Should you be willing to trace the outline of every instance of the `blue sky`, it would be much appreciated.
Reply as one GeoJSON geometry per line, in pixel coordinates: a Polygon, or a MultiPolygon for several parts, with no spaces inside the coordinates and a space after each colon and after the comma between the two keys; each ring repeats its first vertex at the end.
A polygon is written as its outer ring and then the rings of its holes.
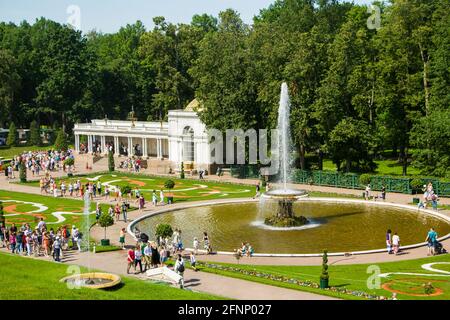
{"type": "MultiPolygon", "coordinates": [[[[246,23],[251,23],[253,16],[259,13],[260,9],[267,7],[275,0],[0,0],[0,21],[18,23],[25,19],[32,24],[36,19],[42,16],[65,24],[70,16],[66,11],[71,4],[80,7],[80,28],[84,32],[94,29],[107,33],[114,32],[128,23],[133,23],[137,20],[141,20],[147,28],[153,27],[152,18],[156,16],[164,16],[169,21],[175,23],[189,23],[193,14],[206,13],[217,16],[218,12],[228,8],[232,8],[238,11],[246,23]]],[[[371,0],[354,0],[355,3],[364,4],[371,3],[371,0]]]]}

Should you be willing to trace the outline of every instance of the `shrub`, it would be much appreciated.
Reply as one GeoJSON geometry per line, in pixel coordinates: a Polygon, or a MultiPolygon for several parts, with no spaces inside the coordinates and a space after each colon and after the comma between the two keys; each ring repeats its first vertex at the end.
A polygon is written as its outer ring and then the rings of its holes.
{"type": "Polygon", "coordinates": [[[56,150],[67,150],[68,148],[68,143],[66,135],[63,129],[61,128],[58,132],[54,145],[56,150]]]}
{"type": "Polygon", "coordinates": [[[185,179],[184,163],[182,162],[181,161],[181,166],[180,179],[185,179]]]}
{"type": "Polygon", "coordinates": [[[113,172],[115,169],[114,156],[112,151],[109,151],[108,156],[108,164],[109,172],[113,172]]]}
{"type": "Polygon", "coordinates": [[[74,165],[74,158],[67,158],[66,160],[65,158],[64,164],[69,167],[73,165],[74,165]]]}
{"type": "Polygon", "coordinates": [[[131,193],[132,189],[129,185],[125,185],[127,186],[122,186],[121,189],[122,195],[123,195],[131,193]]]}
{"type": "Polygon", "coordinates": [[[169,179],[170,180],[166,180],[164,184],[164,187],[169,190],[173,189],[175,187],[175,183],[174,181],[169,179]]]}
{"type": "Polygon", "coordinates": [[[328,268],[328,261],[327,250],[325,250],[323,254],[322,270],[321,274],[320,279],[324,280],[328,280],[329,279],[328,268]]]}
{"type": "Polygon", "coordinates": [[[21,161],[19,165],[19,174],[20,182],[25,183],[27,180],[27,172],[25,164],[25,161],[21,161]]]}
{"type": "Polygon", "coordinates": [[[6,143],[9,146],[16,146],[18,143],[17,129],[14,123],[12,122],[10,125],[6,143]]]}
{"type": "Polygon", "coordinates": [[[156,236],[158,240],[160,237],[165,238],[170,238],[173,234],[173,230],[170,224],[158,224],[156,228],[155,236],[156,236]]]}
{"type": "Polygon", "coordinates": [[[416,193],[420,191],[422,187],[422,181],[423,180],[415,178],[417,179],[412,179],[410,182],[410,186],[414,193],[415,191],[416,193]]]}
{"type": "Polygon", "coordinates": [[[0,200],[0,225],[5,223],[5,219],[4,215],[3,206],[2,202],[0,200]]]}
{"type": "Polygon", "coordinates": [[[370,183],[371,181],[371,175],[367,174],[362,174],[361,176],[360,174],[359,180],[360,184],[365,186],[366,185],[370,183]]]}
{"type": "Polygon", "coordinates": [[[107,227],[111,226],[114,224],[114,220],[112,216],[110,216],[108,212],[103,212],[98,221],[99,225],[104,228],[104,239],[106,239],[106,231],[107,227]]]}

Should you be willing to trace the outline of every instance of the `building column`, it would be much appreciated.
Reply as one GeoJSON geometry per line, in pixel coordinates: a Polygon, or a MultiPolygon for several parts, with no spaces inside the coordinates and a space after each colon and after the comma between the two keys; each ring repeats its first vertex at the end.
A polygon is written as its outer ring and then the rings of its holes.
{"type": "Polygon", "coordinates": [[[93,139],[91,138],[94,138],[90,135],[86,136],[88,137],[88,153],[92,153],[93,151],[93,139]]]}
{"type": "Polygon", "coordinates": [[[128,137],[128,156],[133,156],[134,154],[133,142],[131,137],[128,137]]]}
{"type": "Polygon", "coordinates": [[[80,136],[77,134],[75,134],[75,150],[78,154],[80,151],[80,136]]]}
{"type": "Polygon", "coordinates": [[[147,140],[146,138],[142,138],[142,146],[141,151],[142,149],[142,155],[143,157],[147,157],[148,156],[147,149],[147,140]]]}
{"type": "Polygon", "coordinates": [[[157,159],[161,159],[161,148],[160,150],[161,139],[159,138],[157,138],[157,159]]]}
{"type": "Polygon", "coordinates": [[[105,136],[101,136],[101,153],[103,154],[107,154],[108,152],[107,148],[106,147],[106,138],[105,136]]]}
{"type": "Polygon", "coordinates": [[[119,138],[118,136],[114,136],[114,153],[115,155],[119,155],[119,138]]]}

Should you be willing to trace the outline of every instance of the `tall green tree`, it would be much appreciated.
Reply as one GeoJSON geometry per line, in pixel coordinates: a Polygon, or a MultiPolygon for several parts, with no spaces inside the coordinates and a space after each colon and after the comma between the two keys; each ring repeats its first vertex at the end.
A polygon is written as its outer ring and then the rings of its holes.
{"type": "Polygon", "coordinates": [[[15,118],[19,117],[14,108],[15,96],[18,92],[20,85],[20,77],[17,71],[17,62],[10,51],[4,50],[0,48],[0,110],[1,108],[0,117],[0,127],[4,127],[5,122],[13,120],[13,114],[15,114],[15,118]]]}
{"type": "Polygon", "coordinates": [[[36,121],[33,120],[30,125],[30,135],[29,144],[35,146],[40,146],[42,142],[40,134],[40,130],[39,126],[36,121]]]}
{"type": "Polygon", "coordinates": [[[16,146],[18,143],[18,138],[16,125],[13,123],[15,122],[11,122],[10,127],[9,125],[9,130],[7,138],[6,143],[8,146],[16,146]]]}

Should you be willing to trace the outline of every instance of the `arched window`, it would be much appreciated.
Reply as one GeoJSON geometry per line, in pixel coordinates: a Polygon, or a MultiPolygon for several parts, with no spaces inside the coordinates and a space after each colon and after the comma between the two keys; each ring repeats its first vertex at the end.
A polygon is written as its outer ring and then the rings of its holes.
{"type": "Polygon", "coordinates": [[[183,161],[193,162],[195,160],[194,135],[194,131],[192,127],[186,126],[183,130],[183,134],[182,138],[183,142],[183,161]]]}

